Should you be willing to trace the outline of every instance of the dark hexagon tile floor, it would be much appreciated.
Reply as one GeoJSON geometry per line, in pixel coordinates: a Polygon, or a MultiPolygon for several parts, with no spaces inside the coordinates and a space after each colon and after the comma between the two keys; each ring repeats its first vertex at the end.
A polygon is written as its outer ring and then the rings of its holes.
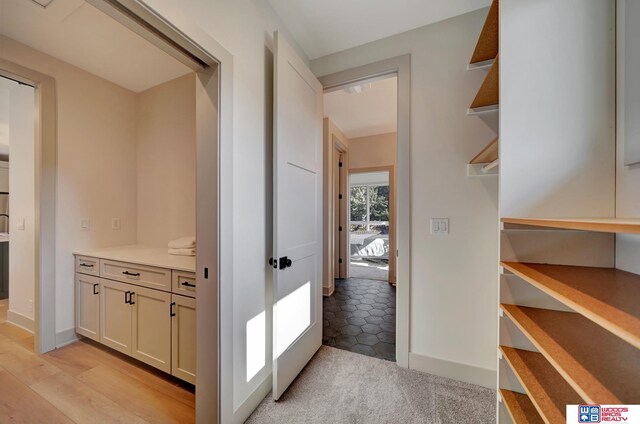
{"type": "Polygon", "coordinates": [[[381,281],[351,278],[347,280],[336,280],[334,295],[323,298],[323,344],[357,353],[388,360],[395,361],[395,321],[396,294],[395,288],[386,282],[381,281]]]}

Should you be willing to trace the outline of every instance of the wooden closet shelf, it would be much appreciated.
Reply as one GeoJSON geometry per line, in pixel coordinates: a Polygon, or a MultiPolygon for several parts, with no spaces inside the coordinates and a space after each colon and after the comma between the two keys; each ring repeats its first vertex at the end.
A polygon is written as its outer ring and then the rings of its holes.
{"type": "Polygon", "coordinates": [[[499,4],[498,0],[494,0],[491,5],[473,54],[470,62],[471,64],[485,61],[493,59],[497,56],[499,45],[499,4]]]}
{"type": "Polygon", "coordinates": [[[516,224],[541,227],[578,230],[599,232],[620,233],[640,234],[640,219],[612,218],[564,218],[560,219],[552,218],[503,218],[500,220],[504,223],[516,224]]]}
{"type": "Polygon", "coordinates": [[[544,424],[544,420],[540,417],[533,404],[527,395],[503,389],[500,389],[500,393],[505,406],[514,423],[521,424],[544,424]]]}
{"type": "Polygon", "coordinates": [[[487,74],[477,94],[470,107],[472,109],[495,105],[499,104],[499,55],[495,60],[487,74]]]}
{"type": "Polygon", "coordinates": [[[495,139],[482,149],[470,162],[471,164],[486,163],[490,163],[498,159],[498,150],[499,138],[495,138],[495,139]]]}
{"type": "Polygon", "coordinates": [[[640,351],[621,339],[577,313],[549,310],[505,304],[501,304],[501,308],[514,323],[586,402],[600,404],[633,404],[640,403],[640,351]]]}
{"type": "Polygon", "coordinates": [[[565,408],[567,404],[582,404],[582,399],[544,357],[540,353],[503,346],[499,346],[503,356],[516,375],[518,379],[527,392],[530,399],[542,418],[547,423],[560,423],[566,421],[566,412],[565,408]]]}
{"type": "Polygon", "coordinates": [[[506,262],[501,262],[503,267],[531,284],[639,349],[640,345],[640,275],[635,274],[612,268],[603,268],[506,262]]]}

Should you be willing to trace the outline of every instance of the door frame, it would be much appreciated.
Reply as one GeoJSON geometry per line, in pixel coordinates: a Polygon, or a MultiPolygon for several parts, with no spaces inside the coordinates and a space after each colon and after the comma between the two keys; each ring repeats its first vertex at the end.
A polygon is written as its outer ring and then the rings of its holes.
{"type": "Polygon", "coordinates": [[[407,54],[319,77],[326,93],[343,89],[349,86],[357,85],[366,80],[383,79],[393,75],[397,76],[398,86],[398,98],[396,184],[397,190],[396,208],[397,214],[397,267],[396,271],[397,291],[396,356],[398,365],[408,369],[409,363],[410,330],[411,250],[411,201],[410,120],[411,98],[410,89],[411,67],[411,55],[407,54]]]}
{"type": "MultiPolygon", "coordinates": [[[[389,190],[389,242],[390,250],[389,261],[388,282],[396,285],[397,257],[390,252],[397,250],[397,223],[396,216],[397,212],[396,193],[397,188],[396,185],[395,165],[388,165],[386,166],[379,166],[355,168],[348,169],[348,185],[349,193],[347,194],[348,206],[348,215],[350,218],[350,178],[352,174],[375,172],[388,172],[389,190]],[[392,204],[396,207],[391,207],[392,204]]],[[[350,259],[348,262],[349,273],[350,275],[350,259]]],[[[347,225],[350,226],[350,219],[347,225]]]]}
{"type": "MultiPolygon", "coordinates": [[[[324,165],[323,190],[323,213],[324,217],[323,226],[323,296],[329,296],[334,293],[335,283],[335,249],[338,242],[344,251],[348,253],[348,238],[344,236],[345,232],[336,239],[336,229],[340,224],[345,230],[348,226],[347,213],[342,216],[339,223],[335,222],[336,207],[341,207],[346,210],[348,192],[348,173],[349,157],[348,140],[330,118],[325,117],[323,121],[323,161],[324,165]],[[336,151],[343,155],[343,161],[342,173],[346,175],[341,182],[340,193],[335,192],[335,164],[333,158],[336,151]],[[340,204],[335,201],[339,193],[344,194],[340,204]]],[[[338,273],[342,278],[349,278],[347,262],[343,262],[339,268],[338,273]]]]}
{"type": "MultiPolygon", "coordinates": [[[[220,341],[232,339],[233,325],[233,167],[233,57],[226,49],[191,20],[187,19],[177,5],[167,3],[157,10],[151,9],[141,0],[85,0],[106,14],[193,69],[196,73],[196,136],[198,153],[197,164],[197,209],[196,213],[198,246],[196,270],[199,287],[197,301],[197,361],[198,389],[196,393],[196,422],[228,422],[233,415],[233,344],[220,341]],[[162,16],[172,16],[171,22],[162,16]],[[208,119],[212,114],[219,119],[208,119]]],[[[55,281],[56,249],[55,237],[57,153],[57,126],[55,80],[51,77],[5,60],[0,55],[0,74],[30,85],[36,88],[36,273],[34,304],[36,353],[44,353],[69,342],[68,337],[56,344],[55,281]]]]}
{"type": "Polygon", "coordinates": [[[56,205],[57,129],[55,80],[49,76],[14,63],[0,57],[0,76],[9,78],[34,87],[35,128],[34,141],[35,165],[34,192],[35,196],[34,209],[35,238],[34,249],[34,349],[36,353],[43,353],[56,348],[56,315],[55,311],[56,273],[56,205]],[[40,299],[49,299],[44,302],[40,299]]]}

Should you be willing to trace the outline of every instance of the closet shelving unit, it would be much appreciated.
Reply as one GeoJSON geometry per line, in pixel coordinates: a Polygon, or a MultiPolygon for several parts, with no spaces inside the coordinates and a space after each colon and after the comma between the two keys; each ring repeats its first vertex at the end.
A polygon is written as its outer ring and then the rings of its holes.
{"type": "MultiPolygon", "coordinates": [[[[503,275],[514,275],[568,309],[562,310],[508,303],[500,303],[500,315],[511,322],[538,352],[499,345],[499,356],[512,371],[526,394],[500,388],[500,398],[514,423],[564,423],[566,404],[636,404],[640,397],[640,275],[612,268],[502,261],[503,275]]],[[[529,231],[534,232],[541,230],[568,232],[640,234],[640,219],[557,219],[501,218],[505,230],[529,231]]],[[[513,335],[506,335],[501,325],[501,340],[513,341],[513,335]]],[[[509,282],[502,280],[501,290],[510,290],[509,282]]]]}
{"type": "MultiPolygon", "coordinates": [[[[499,111],[499,35],[498,0],[493,0],[485,22],[467,70],[489,69],[486,76],[467,112],[470,116],[499,111]]],[[[498,163],[498,138],[495,138],[478,153],[469,163],[468,175],[496,175],[498,163]]]]}

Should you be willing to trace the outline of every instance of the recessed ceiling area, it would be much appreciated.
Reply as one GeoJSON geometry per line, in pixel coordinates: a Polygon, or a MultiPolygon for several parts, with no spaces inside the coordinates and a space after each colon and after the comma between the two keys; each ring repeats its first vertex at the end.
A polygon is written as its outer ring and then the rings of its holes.
{"type": "Polygon", "coordinates": [[[489,6],[492,0],[351,0],[347,1],[341,0],[267,0],[306,53],[309,59],[313,59],[417,28],[489,6]]]}
{"type": "Polygon", "coordinates": [[[324,107],[325,117],[329,117],[347,138],[354,138],[396,132],[397,126],[397,77],[386,78],[350,88],[331,92],[324,95],[324,107]]]}
{"type": "Polygon", "coordinates": [[[0,0],[0,34],[96,75],[135,92],[139,92],[194,71],[155,46],[83,0],[55,0],[45,8],[29,0],[0,0]]]}

